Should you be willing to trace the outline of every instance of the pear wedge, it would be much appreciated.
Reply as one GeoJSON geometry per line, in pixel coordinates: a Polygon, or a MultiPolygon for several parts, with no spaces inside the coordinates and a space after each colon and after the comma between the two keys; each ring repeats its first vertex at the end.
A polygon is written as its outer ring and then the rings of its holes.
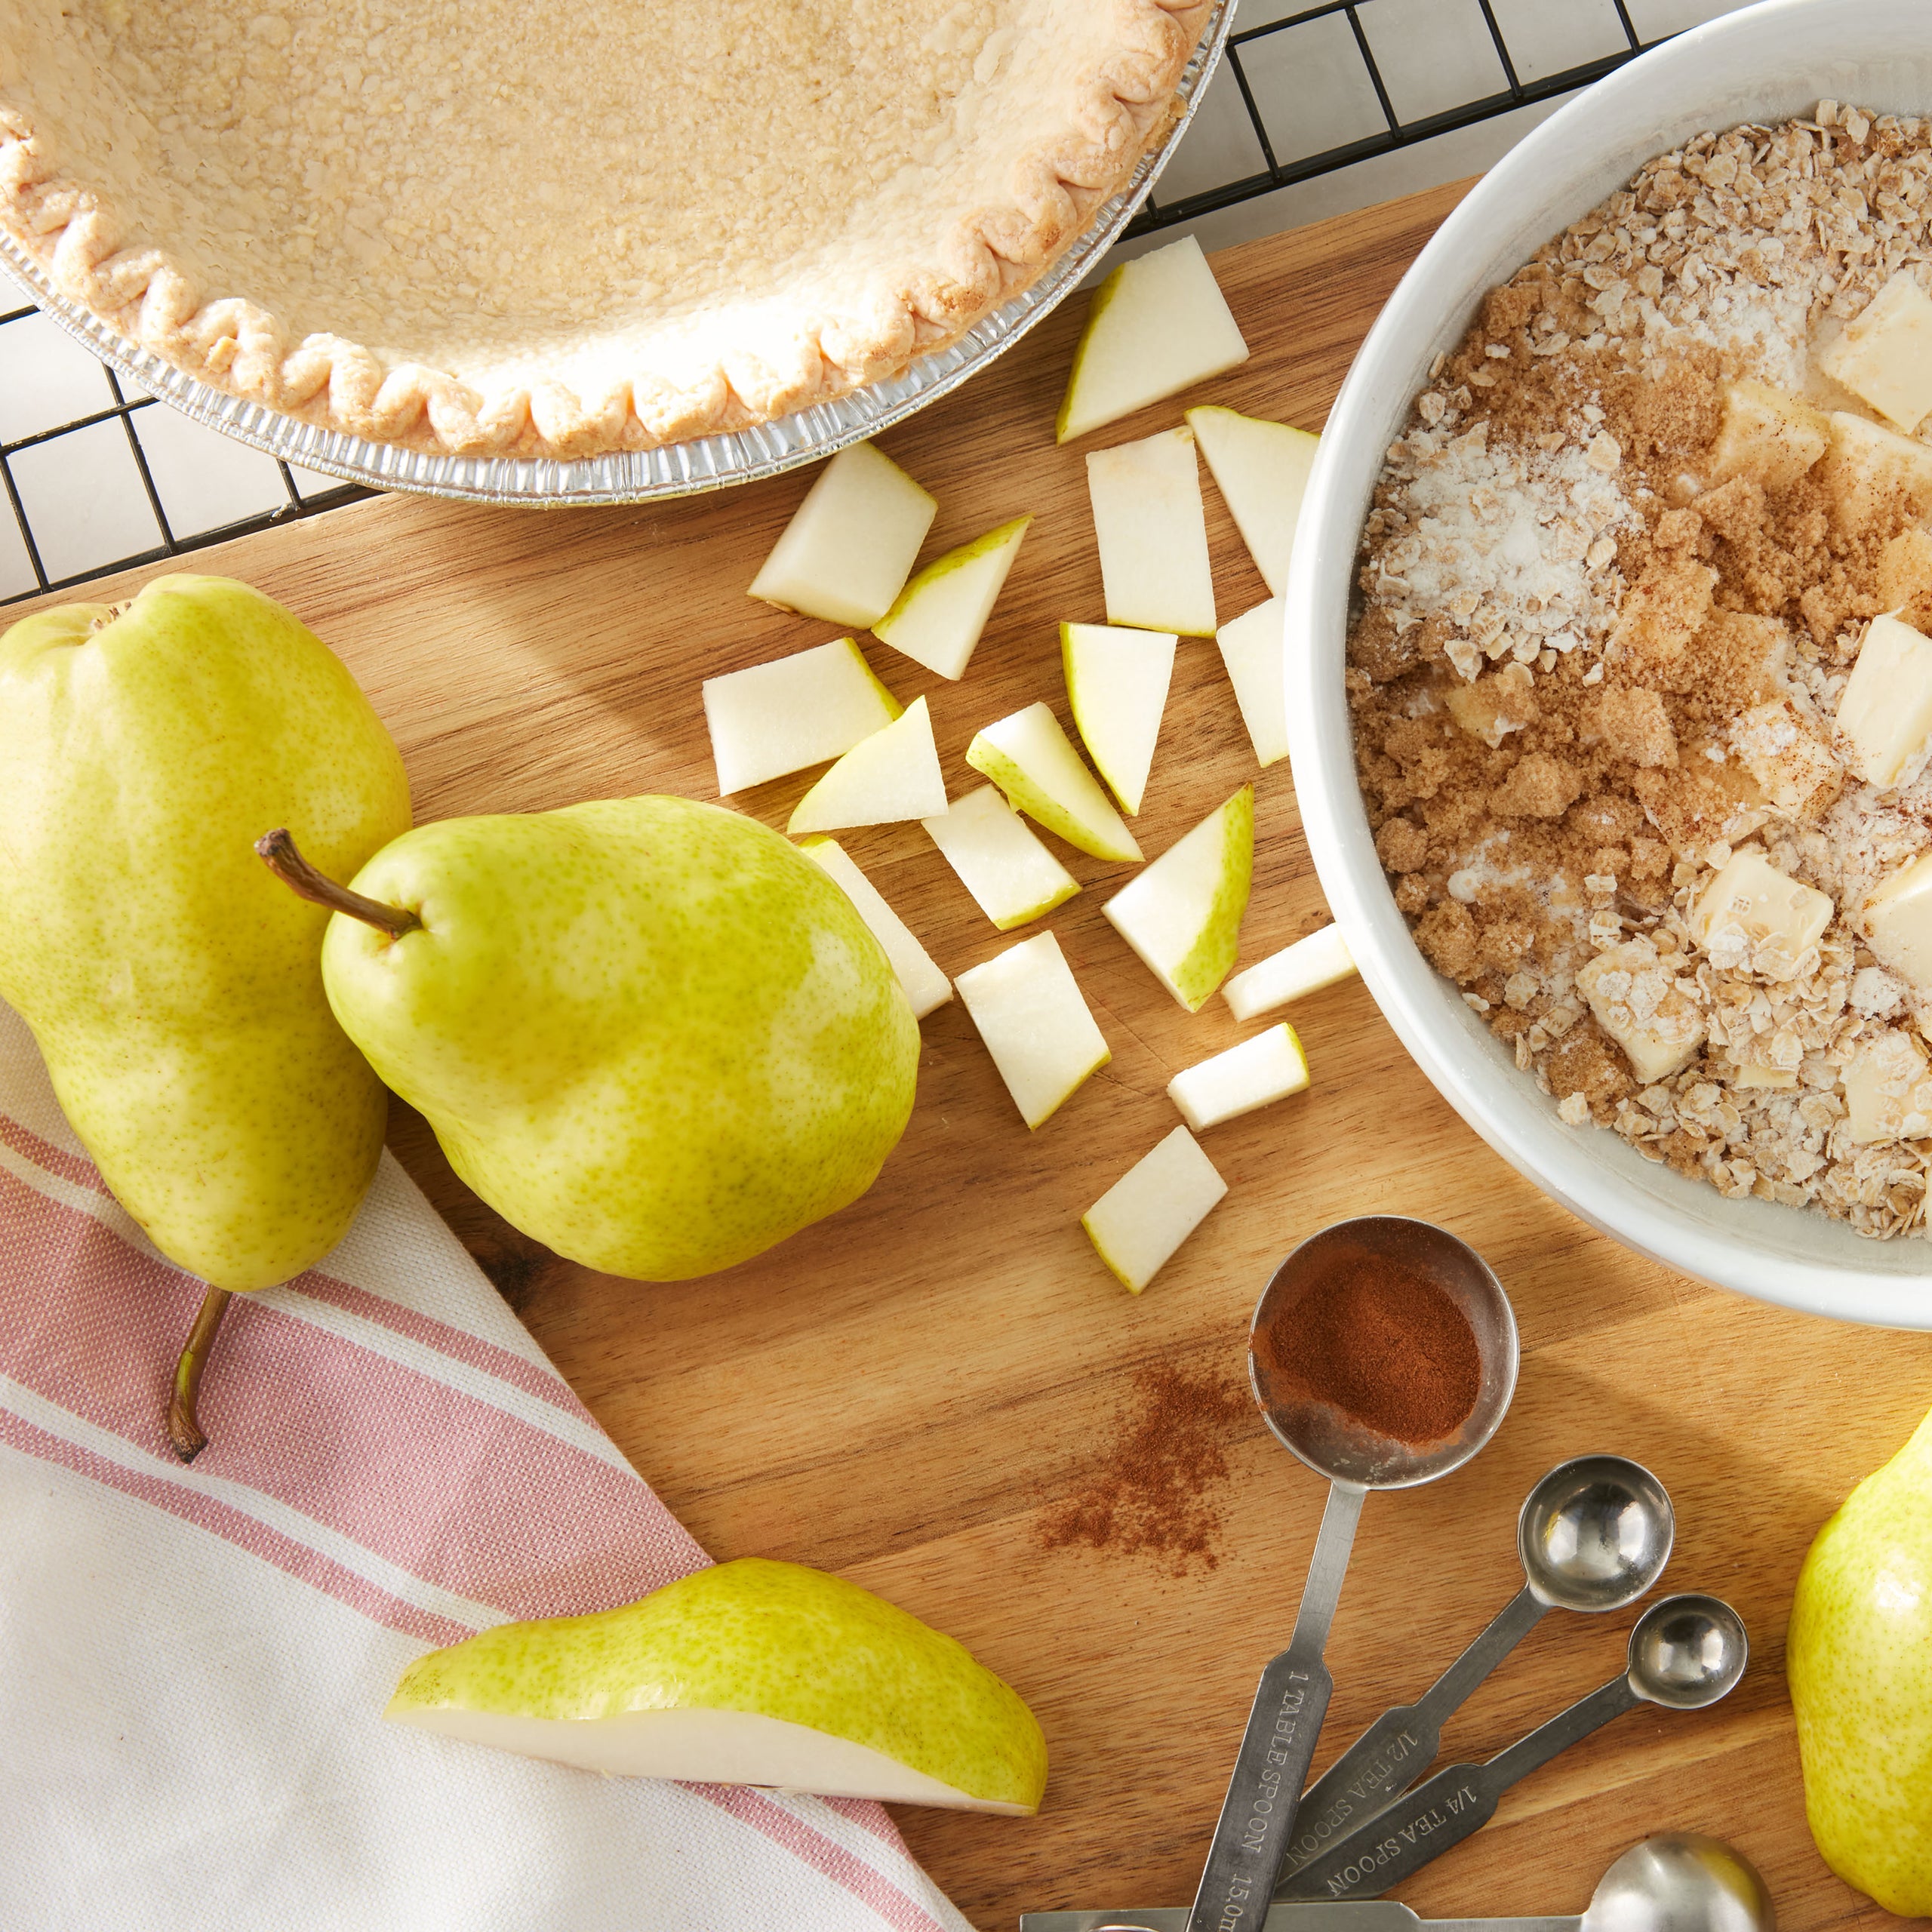
{"type": "Polygon", "coordinates": [[[903,588],[938,507],[934,499],[869,442],[853,445],[835,454],[818,475],[749,587],[752,597],[834,623],[868,629],[886,614],[903,588]]]}
{"type": "Polygon", "coordinates": [[[1211,636],[1217,628],[1214,597],[1193,434],[1184,426],[1134,442],[1091,453],[1087,459],[1090,497],[1100,558],[1108,623],[1194,636],[1211,636]]]}
{"type": "Polygon", "coordinates": [[[1000,787],[1012,805],[1079,849],[1102,860],[1138,863],[1143,854],[1124,822],[1081,760],[1048,704],[1039,701],[980,731],[968,747],[966,761],[1000,787]]]}
{"type": "Polygon", "coordinates": [[[1032,519],[1028,515],[1008,522],[934,561],[909,580],[888,614],[872,627],[875,637],[937,674],[955,681],[963,675],[1032,519]]]}
{"type": "Polygon", "coordinates": [[[1228,1191],[1226,1184],[1185,1126],[1177,1127],[1121,1177],[1082,1217],[1081,1224],[1100,1259],[1131,1294],[1140,1294],[1228,1191]]]}
{"type": "Polygon", "coordinates": [[[1303,496],[1319,448],[1319,437],[1284,423],[1249,417],[1220,406],[1201,406],[1187,411],[1186,418],[1247,547],[1273,597],[1283,595],[1303,496]]]}
{"type": "Polygon", "coordinates": [[[1249,350],[1197,240],[1190,235],[1121,265],[1102,282],[1093,297],[1056,424],[1056,441],[1063,444],[1247,361],[1249,350]]]}
{"type": "Polygon", "coordinates": [[[900,715],[901,706],[872,672],[854,641],[848,638],[703,681],[701,692],[721,797],[840,756],[900,715]]]}
{"type": "Polygon", "coordinates": [[[1288,750],[1285,693],[1284,603],[1276,595],[1220,628],[1216,638],[1258,762],[1265,768],[1286,755],[1288,750]]]}
{"type": "Polygon", "coordinates": [[[1357,971],[1339,926],[1331,924],[1305,937],[1227,980],[1223,994],[1235,1020],[1244,1022],[1355,975],[1357,971]]]}
{"type": "Polygon", "coordinates": [[[419,1659],[405,1671],[384,1715],[396,1724],[601,1773],[789,1789],[1029,1817],[1037,1810],[1048,1773],[1044,1738],[1022,1699],[955,1641],[853,1583],[801,1565],[747,1558],[695,1571],[630,1605],[605,1612],[500,1626],[419,1659]]]}
{"type": "Polygon", "coordinates": [[[926,830],[982,911],[1002,932],[1023,924],[1052,909],[1081,891],[1078,884],[1012,809],[995,786],[989,783],[952,802],[946,813],[922,822],[926,830]]]}
{"type": "Polygon", "coordinates": [[[1198,1133],[1306,1089],[1311,1080],[1307,1061],[1297,1034],[1285,1021],[1177,1074],[1166,1090],[1190,1129],[1198,1133]]]}
{"type": "Polygon", "coordinates": [[[917,1019],[922,1017],[953,997],[951,984],[918,940],[835,839],[817,836],[803,839],[799,848],[844,891],[885,952],[917,1019]]]}
{"type": "Polygon", "coordinates": [[[1140,808],[1169,689],[1177,639],[1172,633],[1064,623],[1060,626],[1064,677],[1076,725],[1100,773],[1128,814],[1136,814],[1140,808]]]}
{"type": "Polygon", "coordinates": [[[929,817],[943,813],[946,808],[945,784],[936,751],[927,701],[921,696],[897,719],[860,742],[838,760],[804,797],[792,814],[786,829],[793,835],[929,817]]]}
{"type": "Polygon", "coordinates": [[[1054,935],[1049,931],[1020,943],[958,977],[957,989],[1029,1131],[1038,1128],[1111,1054],[1054,935]]]}
{"type": "Polygon", "coordinates": [[[1233,964],[1251,883],[1254,846],[1254,788],[1244,786],[1104,903],[1103,914],[1185,1008],[1196,1012],[1220,983],[1233,964]]]}

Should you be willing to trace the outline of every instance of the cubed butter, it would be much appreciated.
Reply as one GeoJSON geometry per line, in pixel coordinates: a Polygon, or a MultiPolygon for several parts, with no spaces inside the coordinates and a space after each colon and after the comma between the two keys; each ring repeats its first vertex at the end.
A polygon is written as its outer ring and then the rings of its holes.
{"type": "Polygon", "coordinates": [[[1932,994],[1932,853],[1927,853],[1894,870],[1866,900],[1863,920],[1871,949],[1883,964],[1921,992],[1932,994]]]}
{"type": "Polygon", "coordinates": [[[1598,1023],[1624,1051],[1636,1078],[1646,1085],[1671,1076],[1687,1064],[1705,1038],[1706,1027],[1698,1007],[1664,968],[1652,941],[1641,938],[1620,943],[1596,955],[1577,972],[1575,981],[1598,1023]]]}
{"type": "Polygon", "coordinates": [[[1746,849],[1734,853],[1697,901],[1688,921],[1692,935],[1720,966],[1744,966],[1774,980],[1792,978],[1807,952],[1817,944],[1833,915],[1834,904],[1829,896],[1780,872],[1757,849],[1746,849]]]}
{"type": "Polygon", "coordinates": [[[1820,368],[1909,435],[1932,408],[1932,303],[1910,272],[1902,269],[1894,273],[1878,294],[1820,357],[1820,368]]]}
{"type": "Polygon", "coordinates": [[[1849,1135],[1854,1142],[1866,1143],[1898,1138],[1919,1139],[1932,1134],[1932,1073],[1928,1073],[1925,1054],[1912,1035],[1899,1029],[1888,1029],[1863,1047],[1845,1069],[1843,1077],[1849,1135]]]}
{"type": "Polygon", "coordinates": [[[1733,722],[1730,735],[1734,749],[1780,815],[1803,823],[1815,822],[1836,800],[1843,785],[1843,773],[1830,747],[1821,741],[1788,700],[1782,699],[1749,709],[1733,722]]]}
{"type": "Polygon", "coordinates": [[[1922,767],[1932,740],[1932,640],[1887,614],[1872,619],[1838,704],[1835,722],[1851,748],[1853,768],[1866,783],[1886,789],[1909,782],[1922,767]]]}
{"type": "Polygon", "coordinates": [[[1875,525],[1890,528],[1924,518],[1932,509],[1932,448],[1869,420],[1845,412],[1833,412],[1829,417],[1831,443],[1820,470],[1839,526],[1851,535],[1863,535],[1875,525]]]}
{"type": "Polygon", "coordinates": [[[1743,475],[1770,490],[1785,489],[1797,481],[1826,453],[1830,438],[1825,415],[1753,378],[1731,383],[1725,395],[1725,414],[1708,465],[1713,485],[1743,475]]]}
{"type": "Polygon", "coordinates": [[[1797,1072],[1740,1057],[1740,1050],[1734,1046],[1730,1051],[1734,1069],[1733,1084],[1740,1088],[1777,1090],[1795,1088],[1798,1079],[1797,1072]]]}

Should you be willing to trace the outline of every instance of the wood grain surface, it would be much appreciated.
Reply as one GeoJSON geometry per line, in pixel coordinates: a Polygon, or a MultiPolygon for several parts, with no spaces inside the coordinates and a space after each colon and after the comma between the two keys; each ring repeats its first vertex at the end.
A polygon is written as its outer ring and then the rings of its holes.
{"type": "MultiPolygon", "coordinates": [[[[915,1850],[978,1927],[1009,1927],[1023,1909],[1189,1900],[1260,1663],[1285,1642],[1321,1504],[1321,1485],[1251,1422],[1232,1433],[1220,1561],[1177,1574],[1150,1558],[1041,1546],[1039,1523],[1112,1438],[1140,1367],[1165,1361],[1238,1379],[1247,1316],[1271,1266],[1296,1240],[1339,1217],[1393,1211],[1439,1220],[1485,1253],[1515,1300],[1524,1350],[1513,1412],[1480,1460],[1438,1486],[1370,1499],[1329,1653],[1337,1684],[1321,1764],[1382,1705],[1416,1694],[1517,1587],[1514,1517],[1534,1478],[1573,1452],[1614,1449],[1648,1463],[1674,1495],[1680,1531],[1666,1585],[1726,1595],[1748,1621],[1754,1656],[1740,1690],[1711,1714],[1628,1715],[1515,1790],[1487,1831],[1427,1868],[1407,1896],[1425,1915],[1577,1911],[1617,1850],[1653,1830],[1697,1828],[1737,1842],[1767,1872],[1786,1932],[1882,1916],[1827,1872],[1808,1838],[1781,1653],[1792,1585],[1809,1539],[1855,1481],[1890,1454],[1932,1399],[1932,1340],[1781,1314],[1680,1278],[1590,1232],[1493,1157],[1417,1073],[1357,983],[1294,1009],[1315,1072],[1312,1091],[1204,1137],[1231,1194],[1144,1297],[1125,1296],[1091,1253],[1077,1217],[1175,1120],[1162,1088],[1175,1070],[1238,1037],[1222,1002],[1187,1017],[1103,921],[1100,903],[1124,871],[1062,851],[1088,890],[1050,918],[1113,1050],[1112,1063],[1029,1136],[956,1001],[926,1020],[918,1104],[907,1137],[866,1199],[752,1263],[703,1281],[656,1287],[602,1278],[557,1260],[499,1221],[453,1180],[421,1122],[396,1108],[395,1148],[611,1434],[707,1549],[834,1567],[956,1635],[1025,1694],[1046,1728],[1054,1768],[1044,1810],[1032,1822],[906,1810],[900,1820],[915,1850]]],[[[645,789],[715,797],[697,683],[836,634],[749,601],[744,588],[808,482],[804,475],[657,507],[534,513],[386,498],[238,542],[192,561],[251,580],[297,610],[344,656],[402,745],[420,817],[543,808],[645,789]]],[[[1171,425],[1178,401],[1057,450],[1051,430],[1082,305],[1073,302],[961,392],[882,439],[940,501],[928,556],[1022,512],[1038,517],[967,678],[949,685],[876,644],[870,660],[903,701],[925,691],[955,792],[977,781],[961,757],[975,728],[1041,697],[1066,716],[1055,625],[1103,611],[1083,470],[1086,449],[1171,425]]],[[[1357,343],[1406,265],[1455,199],[1452,189],[1231,251],[1216,264],[1254,358],[1192,397],[1319,428],[1357,343]]],[[[1216,650],[1184,644],[1138,835],[1156,854],[1255,771],[1216,650]]],[[[1620,1669],[1630,1614],[1549,1617],[1451,1727],[1447,1752],[1482,1757],[1620,1669]]],[[[1004,947],[916,826],[852,833],[847,845],[951,975],[1004,947]]],[[[1241,953],[1251,963],[1324,918],[1284,763],[1258,776],[1258,866],[1241,953]]],[[[1211,487],[1209,529],[1224,617],[1266,595],[1211,487]]],[[[803,776],[737,801],[781,828],[803,776]]]]}

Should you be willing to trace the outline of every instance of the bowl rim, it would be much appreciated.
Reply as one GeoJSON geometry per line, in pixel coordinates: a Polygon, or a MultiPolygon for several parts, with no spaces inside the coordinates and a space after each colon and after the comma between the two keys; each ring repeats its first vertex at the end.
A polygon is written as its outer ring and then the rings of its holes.
{"type": "Polygon", "coordinates": [[[1420,952],[1395,902],[1374,849],[1358,785],[1343,673],[1349,585],[1370,490],[1436,351],[1460,339],[1480,294],[1642,165],[1703,129],[1805,112],[1752,66],[1806,54],[1810,101],[1830,95],[1882,103],[1887,89],[1860,77],[1859,66],[1909,69],[1902,48],[1918,60],[1915,112],[1932,112],[1932,11],[1917,0],[1866,0],[1853,16],[1835,0],[1765,0],[1678,35],[1598,82],[1537,128],[1477,184],[1442,224],[1386,303],[1358,354],[1327,420],[1298,530],[1286,596],[1286,688],[1291,768],[1303,825],[1322,889],[1371,993],[1407,1050],[1452,1109],[1518,1171],[1586,1223],[1643,1256],[1754,1299],[1833,1318],[1906,1329],[1932,1327],[1932,1251],[1912,1237],[1877,1243],[1818,1212],[1721,1196],[1713,1187],[1649,1162],[1612,1132],[1572,1128],[1420,952]],[[1630,161],[1634,125],[1650,144],[1630,161]]]}

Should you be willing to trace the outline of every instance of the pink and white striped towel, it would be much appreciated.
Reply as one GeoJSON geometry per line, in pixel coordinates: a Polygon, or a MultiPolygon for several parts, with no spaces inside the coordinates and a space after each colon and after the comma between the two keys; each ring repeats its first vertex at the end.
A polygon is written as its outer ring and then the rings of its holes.
{"type": "Polygon", "coordinates": [[[103,1188],[61,1115],[25,1026],[0,1005],[0,1924],[12,1932],[688,1932],[756,1926],[804,1932],[969,1932],[875,1805],[710,1786],[601,1779],[386,1724],[379,1713],[410,1659],[496,1622],[596,1609],[632,1599],[708,1560],[595,1423],[388,1155],[355,1229],[327,1262],[287,1287],[231,1304],[202,1398],[211,1444],[190,1469],[176,1461],[162,1431],[165,1391],[202,1290],[157,1256],[103,1188]]]}

